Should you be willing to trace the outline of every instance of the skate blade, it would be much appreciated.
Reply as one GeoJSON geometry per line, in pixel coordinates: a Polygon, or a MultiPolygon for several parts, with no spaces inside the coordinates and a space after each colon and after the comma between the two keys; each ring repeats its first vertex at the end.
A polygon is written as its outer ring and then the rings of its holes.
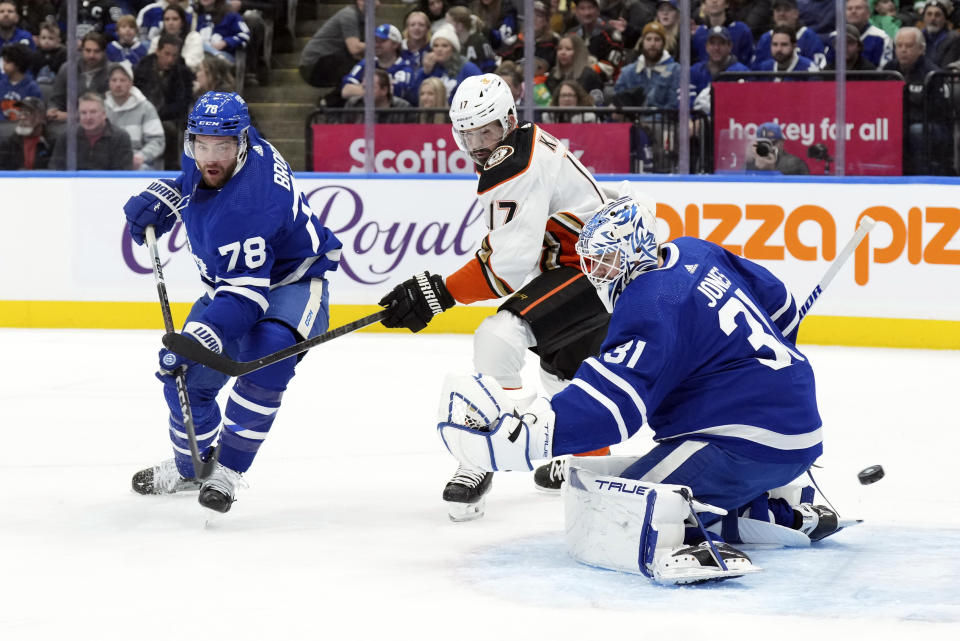
{"type": "Polygon", "coordinates": [[[480,500],[474,503],[463,503],[447,502],[449,519],[454,522],[466,522],[475,520],[480,518],[484,515],[485,503],[485,498],[481,498],[480,500]]]}
{"type": "Polygon", "coordinates": [[[727,579],[736,578],[763,571],[760,567],[749,565],[723,571],[718,568],[689,568],[663,573],[657,572],[653,580],[658,584],[667,586],[674,585],[688,585],[722,581],[727,579]]]}
{"type": "Polygon", "coordinates": [[[207,530],[217,530],[224,519],[225,514],[204,508],[201,518],[201,528],[207,530]]]}
{"type": "Polygon", "coordinates": [[[863,519],[839,519],[837,529],[833,532],[822,537],[820,541],[835,535],[840,532],[849,527],[855,526],[864,523],[863,519]]]}
{"type": "Polygon", "coordinates": [[[534,486],[537,491],[547,495],[559,496],[561,494],[562,488],[550,488],[541,486],[535,483],[534,486]]]}

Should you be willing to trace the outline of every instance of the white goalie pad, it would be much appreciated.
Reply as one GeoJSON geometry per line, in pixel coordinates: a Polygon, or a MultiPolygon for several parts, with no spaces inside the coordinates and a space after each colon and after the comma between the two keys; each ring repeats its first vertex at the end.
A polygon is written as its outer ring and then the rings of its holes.
{"type": "MultiPolygon", "coordinates": [[[[687,518],[692,516],[690,490],[684,486],[648,483],[624,478],[617,475],[638,459],[634,457],[588,457],[570,460],[563,491],[565,507],[565,537],[569,554],[579,562],[598,567],[640,574],[662,584],[694,583],[735,577],[760,570],[743,553],[722,556],[729,563],[702,562],[705,553],[715,560],[719,554],[716,548],[691,548],[683,545],[687,518]]],[[[697,503],[695,509],[719,512],[723,510],[697,503]]]]}

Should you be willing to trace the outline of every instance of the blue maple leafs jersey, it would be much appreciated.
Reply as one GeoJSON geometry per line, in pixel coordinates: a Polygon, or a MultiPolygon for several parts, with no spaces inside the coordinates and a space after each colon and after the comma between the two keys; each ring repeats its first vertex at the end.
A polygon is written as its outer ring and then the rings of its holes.
{"type": "Polygon", "coordinates": [[[176,180],[187,204],[181,212],[190,251],[200,271],[202,281],[212,302],[196,320],[211,326],[224,341],[240,338],[262,317],[268,306],[268,293],[272,288],[322,276],[338,267],[341,244],[331,231],[318,222],[297,185],[289,163],[250,126],[247,159],[243,167],[218,190],[201,187],[202,177],[193,160],[184,155],[182,165],[185,169],[176,180]]]}
{"type": "Polygon", "coordinates": [[[556,414],[553,455],[588,451],[628,439],[646,422],[653,429],[655,441],[689,438],[722,444],[724,448],[764,462],[812,462],[823,452],[812,368],[795,343],[799,318],[796,303],[784,284],[764,268],[706,241],[684,237],[664,245],[665,261],[661,268],[642,274],[627,286],[616,303],[601,354],[584,361],[570,385],[551,400],[556,414]]]}

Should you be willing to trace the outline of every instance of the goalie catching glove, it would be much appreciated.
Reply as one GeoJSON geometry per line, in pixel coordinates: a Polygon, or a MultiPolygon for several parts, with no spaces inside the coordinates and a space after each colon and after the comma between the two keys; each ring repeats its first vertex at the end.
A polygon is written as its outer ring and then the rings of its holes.
{"type": "Polygon", "coordinates": [[[449,452],[462,463],[488,471],[533,470],[533,460],[552,458],[554,416],[548,399],[538,398],[521,414],[516,412],[513,403],[501,386],[489,375],[448,375],[445,380],[438,415],[438,434],[449,452]]]}
{"type": "Polygon", "coordinates": [[[389,313],[381,322],[385,327],[392,328],[404,327],[413,332],[418,332],[425,328],[434,316],[457,304],[447,289],[440,275],[423,272],[401,283],[379,301],[379,305],[386,307],[389,313]]]}

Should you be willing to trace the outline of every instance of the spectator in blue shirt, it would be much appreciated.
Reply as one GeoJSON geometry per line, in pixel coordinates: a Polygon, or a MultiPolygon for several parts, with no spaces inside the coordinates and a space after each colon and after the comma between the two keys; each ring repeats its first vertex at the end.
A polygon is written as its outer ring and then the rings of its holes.
{"type": "Polygon", "coordinates": [[[166,9],[172,6],[178,6],[185,12],[187,27],[192,28],[195,21],[195,17],[191,8],[189,0],[161,0],[145,5],[137,15],[136,20],[142,38],[146,41],[150,41],[159,36],[164,29],[164,16],[166,9]]]}
{"type": "Polygon", "coordinates": [[[727,28],[722,26],[716,26],[711,28],[706,41],[706,49],[707,59],[691,66],[690,73],[691,93],[690,98],[692,106],[696,97],[709,86],[717,74],[726,71],[750,71],[747,66],[739,62],[732,52],[733,43],[731,34],[727,28]]]}
{"type": "MultiPolygon", "coordinates": [[[[774,26],[785,26],[796,30],[797,46],[800,55],[813,60],[821,69],[826,63],[823,41],[819,35],[800,21],[797,0],[773,0],[773,18],[774,26]]],[[[753,61],[741,61],[747,64],[755,65],[771,57],[770,50],[770,41],[773,33],[771,29],[764,33],[757,41],[753,61]]]]}
{"type": "Polygon", "coordinates": [[[28,46],[31,50],[36,48],[32,35],[27,31],[18,27],[19,20],[16,4],[11,0],[0,0],[0,47],[10,44],[20,43],[28,46]]]}
{"type": "MultiPolygon", "coordinates": [[[[390,77],[393,94],[411,104],[416,104],[417,97],[414,85],[414,69],[405,58],[401,57],[402,35],[396,26],[384,23],[378,26],[375,31],[375,45],[376,67],[385,70],[390,77]]],[[[365,60],[360,60],[344,78],[341,83],[341,97],[345,100],[355,97],[361,97],[365,94],[363,84],[365,68],[365,60]]]]}
{"type": "Polygon", "coordinates": [[[797,0],[800,21],[817,33],[826,44],[830,35],[835,29],[836,18],[835,5],[835,0],[797,0]]]}
{"type": "MultiPolygon", "coordinates": [[[[871,11],[867,0],[846,0],[846,17],[847,23],[856,26],[860,32],[863,45],[863,57],[879,68],[893,59],[893,41],[883,30],[870,23],[871,11]]],[[[833,63],[835,55],[833,44],[836,40],[836,34],[834,30],[830,36],[829,41],[831,45],[827,49],[826,56],[828,63],[833,63]]]]}
{"type": "Polygon", "coordinates": [[[436,76],[442,80],[447,90],[448,101],[452,99],[459,84],[467,77],[481,74],[480,69],[475,65],[464,58],[460,53],[460,44],[453,27],[447,23],[434,33],[431,39],[431,51],[423,57],[423,65],[417,72],[413,84],[418,88],[423,79],[436,76]]]}
{"type": "Polygon", "coordinates": [[[425,12],[417,10],[413,10],[407,14],[405,19],[404,40],[402,44],[401,54],[415,69],[421,66],[423,56],[431,50],[429,46],[430,22],[425,12]]]}
{"type": "Polygon", "coordinates": [[[131,65],[135,65],[146,55],[148,50],[147,43],[139,39],[138,30],[135,18],[131,15],[123,15],[116,22],[117,39],[108,43],[107,48],[107,59],[111,62],[129,61],[131,65]]]}
{"type": "MultiPolygon", "coordinates": [[[[757,71],[802,72],[819,71],[819,67],[810,59],[800,55],[797,49],[796,32],[788,27],[778,26],[773,29],[770,45],[771,58],[754,65],[753,69],[757,71]]],[[[781,81],[778,77],[775,81],[781,81]]]]}
{"type": "Polygon", "coordinates": [[[3,72],[0,76],[0,121],[6,121],[12,117],[16,118],[15,104],[27,97],[43,98],[42,93],[38,85],[29,71],[32,55],[30,49],[24,44],[17,43],[5,45],[0,51],[3,72]]]}
{"type": "Polygon", "coordinates": [[[204,48],[206,52],[225,59],[229,62],[234,62],[236,50],[245,48],[250,40],[250,30],[240,15],[227,7],[226,0],[199,0],[197,28],[204,42],[204,48]]]}
{"type": "Polygon", "coordinates": [[[705,47],[707,36],[711,27],[716,26],[726,26],[730,33],[733,41],[733,52],[737,59],[745,64],[752,60],[754,47],[753,36],[749,26],[742,22],[733,20],[727,15],[728,0],[704,0],[701,6],[702,22],[694,33],[691,53],[695,60],[703,60],[707,59],[705,47]]]}

